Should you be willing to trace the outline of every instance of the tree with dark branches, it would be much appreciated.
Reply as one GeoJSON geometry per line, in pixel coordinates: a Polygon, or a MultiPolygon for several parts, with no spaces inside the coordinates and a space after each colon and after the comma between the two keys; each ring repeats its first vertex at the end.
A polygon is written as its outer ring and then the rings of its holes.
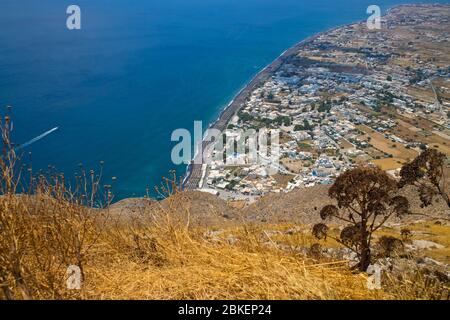
{"type": "Polygon", "coordinates": [[[329,197],[337,201],[337,205],[326,205],[320,212],[321,219],[325,221],[335,218],[348,224],[341,232],[338,238],[329,233],[329,227],[324,223],[319,223],[313,227],[313,234],[319,239],[332,238],[352,251],[356,253],[359,263],[354,267],[365,272],[371,263],[371,245],[373,233],[380,228],[394,215],[401,216],[409,214],[409,202],[405,197],[397,195],[397,182],[382,170],[376,167],[361,166],[345,172],[337,178],[335,182],[329,190],[329,197]]]}
{"type": "Polygon", "coordinates": [[[434,149],[427,149],[411,162],[403,166],[400,172],[400,178],[399,187],[402,188],[408,185],[413,185],[417,187],[422,205],[420,206],[425,207],[431,205],[435,197],[441,197],[450,209],[450,197],[446,190],[445,164],[446,160],[446,155],[434,149]]]}

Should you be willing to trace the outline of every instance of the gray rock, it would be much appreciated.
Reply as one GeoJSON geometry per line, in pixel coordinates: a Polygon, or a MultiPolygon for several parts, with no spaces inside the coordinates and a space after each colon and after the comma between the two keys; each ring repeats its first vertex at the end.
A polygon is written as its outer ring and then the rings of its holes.
{"type": "Polygon", "coordinates": [[[239,241],[238,238],[234,237],[236,236],[231,235],[227,237],[226,240],[229,243],[227,244],[234,245],[239,241]]]}
{"type": "Polygon", "coordinates": [[[440,249],[444,248],[444,246],[439,244],[432,241],[426,240],[413,240],[411,244],[407,244],[406,247],[407,249],[415,251],[415,250],[434,249],[440,249]]]}
{"type": "Polygon", "coordinates": [[[445,266],[445,264],[443,263],[428,257],[424,257],[423,261],[425,261],[423,262],[430,265],[439,266],[445,266]]]}

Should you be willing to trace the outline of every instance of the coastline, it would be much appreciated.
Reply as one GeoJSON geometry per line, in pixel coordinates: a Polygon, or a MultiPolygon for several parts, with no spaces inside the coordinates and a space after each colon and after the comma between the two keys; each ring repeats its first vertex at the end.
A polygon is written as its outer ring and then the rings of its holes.
{"type": "MultiPolygon", "coordinates": [[[[336,30],[364,22],[365,20],[358,21],[340,25],[312,35],[293,45],[282,53],[271,63],[258,72],[237,94],[230,102],[220,113],[218,118],[208,126],[208,129],[213,128],[223,131],[226,129],[227,125],[232,118],[240,109],[245,101],[257,87],[269,79],[283,64],[286,60],[298,52],[299,49],[325,34],[336,30]]],[[[183,190],[196,190],[198,188],[203,176],[203,161],[200,161],[196,158],[204,156],[198,153],[198,148],[196,148],[196,153],[191,161],[191,163],[186,166],[186,173],[183,179],[182,186],[183,190]]],[[[205,141],[205,137],[202,141],[202,150],[205,150],[211,142],[205,141]]],[[[386,13],[387,13],[394,8],[401,5],[390,7],[386,13]]]]}
{"type": "MultiPolygon", "coordinates": [[[[312,35],[300,41],[289,48],[282,53],[275,60],[260,71],[246,84],[220,113],[216,121],[212,122],[208,127],[218,129],[223,132],[226,129],[227,125],[232,118],[240,109],[247,98],[257,86],[262,84],[276,72],[283,63],[300,49],[324,34],[354,25],[364,23],[366,19],[360,20],[333,27],[318,33],[312,35]]],[[[183,189],[188,190],[195,190],[199,188],[199,184],[203,180],[204,172],[204,168],[203,161],[199,161],[198,157],[202,156],[198,151],[199,148],[196,148],[196,152],[190,164],[186,165],[186,172],[182,184],[183,189]]],[[[411,3],[409,4],[399,4],[388,7],[383,15],[382,13],[382,18],[387,16],[393,9],[404,6],[420,6],[420,3],[411,3]]],[[[202,140],[202,150],[204,150],[209,146],[210,142],[205,140],[207,137],[202,140]]]]}

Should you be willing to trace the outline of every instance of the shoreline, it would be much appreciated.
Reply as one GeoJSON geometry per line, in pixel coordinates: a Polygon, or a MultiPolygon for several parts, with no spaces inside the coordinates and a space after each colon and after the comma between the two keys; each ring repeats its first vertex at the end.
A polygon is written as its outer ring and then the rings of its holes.
{"type": "MultiPolygon", "coordinates": [[[[213,128],[220,130],[221,132],[225,130],[229,122],[232,118],[241,108],[245,101],[258,86],[263,84],[268,79],[281,67],[286,60],[298,52],[299,49],[325,34],[342,28],[361,23],[366,20],[361,20],[359,21],[340,25],[312,35],[298,42],[283,52],[272,62],[257,73],[236,95],[230,102],[220,113],[218,118],[213,122],[209,124],[208,129],[213,128]]],[[[186,165],[186,173],[183,179],[182,186],[184,190],[195,190],[199,188],[199,184],[202,179],[203,173],[203,161],[199,162],[194,160],[203,155],[198,153],[198,147],[190,164],[186,165]],[[193,162],[198,162],[197,164],[193,162]]],[[[202,141],[202,150],[205,150],[211,142],[205,141],[205,137],[202,141]]],[[[393,9],[393,7],[387,10],[393,9]]]]}
{"type": "MultiPolygon", "coordinates": [[[[333,27],[312,35],[298,42],[283,52],[272,62],[257,73],[236,95],[230,102],[220,113],[218,118],[213,122],[209,124],[208,129],[211,128],[219,129],[221,132],[225,130],[229,122],[232,118],[241,108],[246,99],[251,95],[252,91],[269,79],[282,65],[285,61],[293,55],[300,49],[324,34],[354,25],[363,23],[367,20],[365,19],[333,27]]],[[[186,165],[186,172],[183,179],[182,184],[183,189],[188,190],[194,190],[198,189],[203,175],[203,161],[196,160],[200,155],[198,152],[199,148],[196,148],[196,152],[190,164],[186,165]]],[[[419,6],[422,4],[413,4],[400,4],[389,7],[382,16],[382,18],[387,16],[393,9],[404,6],[419,6]]],[[[211,142],[205,140],[206,136],[202,141],[202,150],[205,150],[211,142]]]]}

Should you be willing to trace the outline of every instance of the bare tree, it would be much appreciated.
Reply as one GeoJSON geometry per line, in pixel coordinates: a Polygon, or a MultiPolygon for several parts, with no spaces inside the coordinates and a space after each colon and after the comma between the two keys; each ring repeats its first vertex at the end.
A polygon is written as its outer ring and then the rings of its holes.
{"type": "Polygon", "coordinates": [[[360,167],[347,171],[339,176],[329,191],[329,196],[337,201],[337,205],[327,205],[319,212],[323,221],[335,218],[348,224],[341,232],[339,236],[334,236],[330,234],[328,226],[324,223],[319,223],[313,227],[313,234],[319,239],[332,238],[357,254],[359,262],[356,266],[360,271],[366,271],[371,262],[371,244],[373,233],[385,224],[387,220],[394,215],[402,216],[409,213],[409,201],[404,197],[396,195],[397,187],[397,182],[382,170],[376,167],[360,167]]]}
{"type": "Polygon", "coordinates": [[[399,183],[399,187],[402,188],[407,185],[412,185],[417,186],[420,197],[422,203],[422,207],[426,207],[430,205],[435,197],[441,197],[447,204],[450,209],[450,199],[449,195],[446,191],[446,186],[445,167],[446,155],[434,149],[427,149],[421,153],[418,157],[411,162],[403,166],[400,173],[401,179],[399,183]]]}

